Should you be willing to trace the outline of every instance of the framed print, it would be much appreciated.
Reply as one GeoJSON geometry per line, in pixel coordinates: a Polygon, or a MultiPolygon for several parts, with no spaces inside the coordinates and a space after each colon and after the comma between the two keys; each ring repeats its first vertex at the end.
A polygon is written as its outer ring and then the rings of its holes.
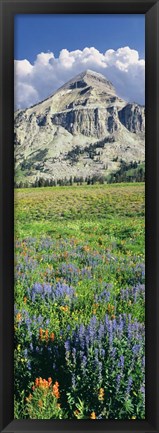
{"type": "Polygon", "coordinates": [[[1,225],[1,352],[1,431],[5,433],[29,431],[96,431],[159,432],[159,380],[158,365],[159,357],[158,306],[159,215],[158,182],[159,162],[158,158],[159,76],[158,60],[159,0],[82,2],[26,1],[1,0],[1,225]]]}

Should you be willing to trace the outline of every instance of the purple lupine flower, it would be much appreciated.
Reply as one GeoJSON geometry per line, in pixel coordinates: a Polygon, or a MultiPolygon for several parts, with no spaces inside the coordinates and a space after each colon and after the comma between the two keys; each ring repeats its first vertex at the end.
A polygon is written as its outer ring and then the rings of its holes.
{"type": "Polygon", "coordinates": [[[138,354],[140,350],[140,345],[139,344],[136,344],[132,347],[132,351],[135,358],[138,354]]]}
{"type": "Polygon", "coordinates": [[[121,300],[124,300],[125,298],[125,290],[123,289],[121,289],[121,300]]]}
{"type": "Polygon", "coordinates": [[[64,345],[65,347],[66,353],[70,352],[70,347],[71,349],[70,344],[70,339],[67,339],[64,345]]]}
{"type": "Polygon", "coordinates": [[[33,289],[36,295],[37,294],[42,294],[43,292],[43,286],[39,283],[35,283],[33,287],[33,289]]]}
{"type": "Polygon", "coordinates": [[[73,347],[72,352],[72,357],[75,364],[76,362],[76,351],[75,347],[73,347]]]}
{"type": "Polygon", "coordinates": [[[85,328],[83,324],[80,324],[79,327],[79,337],[82,341],[85,332],[85,328]]]}
{"type": "Polygon", "coordinates": [[[128,287],[125,291],[125,298],[127,302],[129,298],[129,290],[128,287]]]}
{"type": "Polygon", "coordinates": [[[121,379],[121,374],[118,374],[116,380],[116,387],[117,385],[116,389],[117,393],[119,391],[121,379]]]}
{"type": "Polygon", "coordinates": [[[138,286],[135,286],[133,289],[133,295],[135,304],[137,300],[138,286]]]}
{"type": "Polygon", "coordinates": [[[96,367],[97,366],[98,366],[99,361],[98,354],[98,350],[96,347],[94,351],[95,357],[94,362],[96,367]]]}
{"type": "Polygon", "coordinates": [[[124,357],[125,356],[121,355],[118,363],[118,367],[122,369],[123,371],[124,365],[124,357]]]}
{"type": "Polygon", "coordinates": [[[35,292],[32,292],[32,294],[31,299],[34,304],[35,300],[36,296],[35,297],[35,292]]]}
{"type": "Polygon", "coordinates": [[[113,331],[117,331],[118,329],[117,322],[115,318],[114,318],[112,322],[112,327],[113,331]]]}
{"type": "Polygon", "coordinates": [[[138,340],[139,338],[139,325],[136,319],[135,319],[133,324],[132,325],[133,336],[138,340]]]}
{"type": "Polygon", "coordinates": [[[72,374],[72,386],[75,390],[76,384],[76,379],[75,374],[72,374]]]}
{"type": "Polygon", "coordinates": [[[44,290],[44,294],[49,295],[52,293],[52,289],[51,285],[47,284],[44,284],[43,289],[44,290]]]}
{"type": "Polygon", "coordinates": [[[84,353],[81,349],[79,352],[79,356],[82,361],[84,354],[84,353]]]}
{"type": "Polygon", "coordinates": [[[101,384],[102,380],[102,362],[99,362],[98,365],[98,383],[101,384]]]}
{"type": "Polygon", "coordinates": [[[24,356],[27,357],[28,355],[28,350],[27,349],[28,348],[24,349],[24,356]]]}
{"type": "Polygon", "coordinates": [[[91,327],[95,327],[97,323],[97,319],[95,315],[93,315],[92,319],[91,317],[90,324],[93,326],[91,327]]]}
{"type": "Polygon", "coordinates": [[[140,391],[142,395],[143,399],[143,403],[145,404],[145,383],[143,382],[140,388],[140,391]]]}
{"type": "Polygon", "coordinates": [[[130,321],[128,324],[128,340],[130,343],[132,336],[132,325],[130,321]]]}
{"type": "Polygon", "coordinates": [[[133,381],[132,377],[130,376],[128,380],[128,386],[127,384],[126,394],[129,395],[130,393],[133,381]]]}
{"type": "Polygon", "coordinates": [[[87,328],[89,339],[91,343],[92,344],[94,340],[95,334],[94,328],[90,325],[92,324],[88,325],[88,328],[87,328]]]}
{"type": "Polygon", "coordinates": [[[104,325],[101,323],[100,323],[98,333],[98,337],[100,341],[104,335],[104,325]]]}
{"type": "Polygon", "coordinates": [[[81,366],[83,370],[84,372],[87,364],[87,359],[85,355],[83,355],[81,361],[81,366]]]}
{"type": "Polygon", "coordinates": [[[31,341],[30,346],[30,350],[33,351],[33,345],[31,341]]]}
{"type": "Polygon", "coordinates": [[[104,291],[99,294],[101,295],[98,295],[96,299],[98,301],[96,302],[101,301],[109,302],[110,298],[110,292],[109,292],[105,289],[104,291]]]}
{"type": "Polygon", "coordinates": [[[100,351],[100,356],[103,360],[105,357],[105,349],[101,348],[100,351]]]}
{"type": "Polygon", "coordinates": [[[119,315],[118,330],[118,331],[121,337],[123,330],[124,326],[124,322],[121,315],[119,315]]]}
{"type": "Polygon", "coordinates": [[[88,351],[90,343],[89,335],[86,335],[85,339],[87,351],[88,351]]]}
{"type": "Polygon", "coordinates": [[[37,319],[38,324],[42,324],[43,320],[42,316],[40,314],[37,319]]]}
{"type": "Polygon", "coordinates": [[[115,359],[116,352],[116,348],[114,347],[112,347],[110,351],[110,354],[113,360],[115,359]]]}
{"type": "Polygon", "coordinates": [[[110,319],[108,323],[108,328],[109,342],[110,348],[112,346],[113,342],[113,327],[112,322],[110,319]]]}
{"type": "Polygon", "coordinates": [[[106,313],[105,320],[106,329],[108,329],[109,323],[109,317],[106,313]]]}
{"type": "Polygon", "coordinates": [[[31,370],[31,363],[29,359],[27,362],[27,366],[28,370],[31,370]]]}

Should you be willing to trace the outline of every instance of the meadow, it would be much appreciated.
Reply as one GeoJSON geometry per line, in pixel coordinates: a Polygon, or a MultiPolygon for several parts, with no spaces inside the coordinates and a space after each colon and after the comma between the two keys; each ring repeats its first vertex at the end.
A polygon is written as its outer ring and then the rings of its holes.
{"type": "Polygon", "coordinates": [[[145,256],[145,218],[144,183],[124,184],[76,186],[15,189],[15,287],[14,291],[15,305],[15,399],[14,409],[15,418],[48,419],[145,419],[145,256]]]}

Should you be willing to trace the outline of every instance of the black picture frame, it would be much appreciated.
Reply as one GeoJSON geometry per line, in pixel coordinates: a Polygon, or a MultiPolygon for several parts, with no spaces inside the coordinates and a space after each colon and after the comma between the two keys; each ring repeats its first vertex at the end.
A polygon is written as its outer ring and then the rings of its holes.
{"type": "Polygon", "coordinates": [[[4,433],[23,432],[39,432],[43,433],[48,431],[61,433],[78,431],[103,432],[117,431],[118,433],[125,432],[159,432],[159,0],[111,0],[89,1],[65,1],[61,2],[50,0],[0,0],[0,53],[1,57],[0,64],[0,117],[1,121],[0,142],[0,234],[0,292],[1,296],[0,303],[0,376],[0,431],[4,433]],[[142,421],[138,420],[123,421],[107,420],[96,420],[92,422],[88,420],[13,420],[13,413],[13,294],[14,268],[14,186],[13,115],[14,111],[13,102],[14,75],[13,70],[14,46],[14,14],[24,14],[85,13],[145,14],[146,26],[146,154],[146,290],[146,419],[142,421]]]}

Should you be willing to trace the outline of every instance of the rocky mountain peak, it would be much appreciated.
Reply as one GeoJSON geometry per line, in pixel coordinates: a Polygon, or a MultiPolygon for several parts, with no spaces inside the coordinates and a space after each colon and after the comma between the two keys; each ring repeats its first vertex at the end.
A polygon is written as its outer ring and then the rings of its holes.
{"type": "Polygon", "coordinates": [[[103,75],[102,74],[89,69],[87,69],[76,76],[74,77],[61,87],[59,90],[64,89],[80,89],[84,88],[88,86],[92,86],[92,88],[96,88],[101,89],[106,93],[107,91],[109,95],[110,93],[115,94],[115,89],[111,82],[103,75]]]}
{"type": "Polygon", "coordinates": [[[117,168],[120,160],[129,161],[143,161],[145,157],[144,137],[145,121],[145,113],[144,108],[135,103],[130,104],[118,97],[112,84],[105,76],[97,72],[87,69],[70,80],[56,91],[51,97],[25,110],[18,110],[15,114],[15,168],[19,178],[24,177],[31,182],[40,177],[57,179],[72,176],[90,176],[94,174],[104,175],[105,171],[110,172],[117,168]]]}

